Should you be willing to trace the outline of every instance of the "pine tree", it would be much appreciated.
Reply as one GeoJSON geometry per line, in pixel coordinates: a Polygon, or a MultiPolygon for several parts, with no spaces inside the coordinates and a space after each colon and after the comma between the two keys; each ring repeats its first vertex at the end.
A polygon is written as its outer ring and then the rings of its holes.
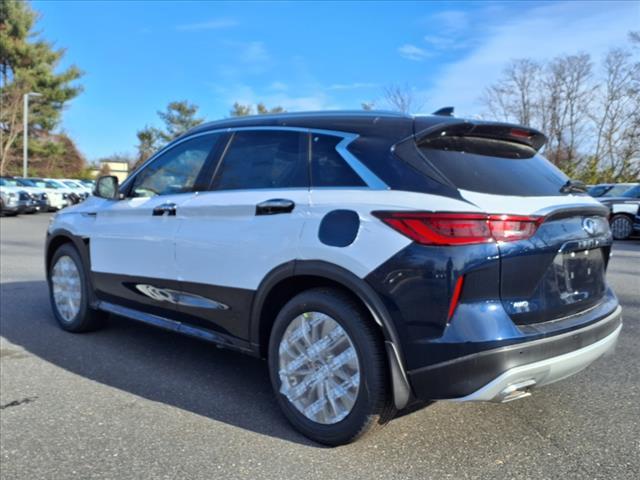
{"type": "Polygon", "coordinates": [[[29,129],[35,133],[30,140],[30,149],[34,154],[33,162],[62,169],[55,163],[64,158],[66,148],[74,145],[67,136],[62,142],[59,135],[53,135],[52,131],[59,125],[62,110],[66,103],[80,93],[82,89],[76,82],[83,74],[77,67],[73,66],[61,71],[57,68],[64,55],[64,49],[55,49],[52,44],[40,38],[35,28],[38,17],[27,2],[0,0],[0,7],[0,128],[2,133],[0,143],[0,173],[19,170],[22,145],[23,123],[23,94],[30,92],[38,92],[43,96],[32,99],[29,108],[29,129]]]}

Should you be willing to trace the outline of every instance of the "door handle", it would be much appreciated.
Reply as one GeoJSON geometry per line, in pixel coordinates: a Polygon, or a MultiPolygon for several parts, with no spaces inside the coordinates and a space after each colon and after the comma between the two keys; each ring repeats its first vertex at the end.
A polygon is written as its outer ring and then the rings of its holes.
{"type": "Polygon", "coordinates": [[[256,215],[272,215],[277,214],[288,213],[292,212],[295,207],[295,203],[291,200],[287,199],[271,199],[260,203],[256,205],[256,215]]]}
{"type": "Polygon", "coordinates": [[[176,216],[176,204],[172,203],[166,203],[158,206],[153,209],[152,214],[154,216],[164,216],[165,214],[168,216],[176,216]]]}

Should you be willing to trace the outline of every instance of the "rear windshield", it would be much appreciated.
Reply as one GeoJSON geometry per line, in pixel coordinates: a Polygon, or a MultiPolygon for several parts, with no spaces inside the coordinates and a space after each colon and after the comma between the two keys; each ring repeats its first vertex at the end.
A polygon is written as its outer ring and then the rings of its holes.
{"type": "Polygon", "coordinates": [[[528,147],[514,143],[478,138],[447,137],[433,140],[419,146],[423,155],[455,185],[460,189],[492,194],[522,196],[547,196],[560,195],[560,190],[569,178],[543,157],[528,147]]]}

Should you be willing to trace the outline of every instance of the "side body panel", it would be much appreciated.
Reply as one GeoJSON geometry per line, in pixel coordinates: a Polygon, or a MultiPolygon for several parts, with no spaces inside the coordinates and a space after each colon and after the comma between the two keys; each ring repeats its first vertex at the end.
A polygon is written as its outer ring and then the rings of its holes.
{"type": "Polygon", "coordinates": [[[200,319],[200,324],[221,330],[241,338],[249,338],[248,322],[253,294],[267,274],[276,267],[298,258],[300,237],[308,214],[309,193],[307,189],[259,189],[261,190],[203,192],[195,195],[181,207],[180,213],[183,219],[176,237],[176,249],[177,279],[182,283],[185,290],[224,304],[226,308],[214,309],[197,306],[182,305],[181,310],[192,321],[200,319]],[[295,202],[292,212],[261,215],[256,215],[256,205],[272,199],[285,199],[295,202]]]}

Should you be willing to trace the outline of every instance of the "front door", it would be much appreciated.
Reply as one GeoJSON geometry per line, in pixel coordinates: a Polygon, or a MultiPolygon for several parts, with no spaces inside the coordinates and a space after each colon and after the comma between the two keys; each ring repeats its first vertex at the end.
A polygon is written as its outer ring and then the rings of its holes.
{"type": "Polygon", "coordinates": [[[194,195],[200,178],[219,138],[219,134],[209,134],[194,137],[181,142],[161,153],[136,174],[128,186],[125,199],[108,203],[97,212],[95,228],[90,239],[90,247],[92,278],[98,295],[101,299],[132,308],[138,308],[150,313],[171,317],[176,316],[180,288],[175,259],[175,238],[182,218],[181,207],[194,195]]]}

